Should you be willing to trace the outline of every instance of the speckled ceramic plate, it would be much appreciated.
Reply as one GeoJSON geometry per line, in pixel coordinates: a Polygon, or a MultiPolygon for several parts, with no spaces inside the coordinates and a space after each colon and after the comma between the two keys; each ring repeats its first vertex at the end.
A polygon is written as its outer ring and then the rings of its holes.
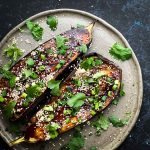
{"type": "MultiPolygon", "coordinates": [[[[110,125],[109,129],[101,134],[101,136],[95,136],[95,133],[91,136],[88,135],[90,131],[94,132],[94,129],[89,126],[90,125],[85,124],[83,129],[83,133],[86,137],[86,140],[84,149],[87,150],[92,146],[96,146],[100,150],[104,149],[105,150],[114,149],[118,147],[123,141],[129,133],[134,125],[139,114],[142,101],[142,97],[143,91],[141,71],[140,66],[133,51],[133,56],[130,60],[123,62],[114,59],[109,55],[108,51],[111,46],[116,42],[120,42],[125,46],[131,48],[126,40],[119,31],[118,31],[112,26],[103,20],[89,13],[77,10],[65,9],[60,9],[56,10],[51,10],[43,12],[29,18],[31,20],[37,21],[44,29],[44,33],[43,40],[39,42],[36,42],[29,33],[25,26],[25,22],[23,22],[16,27],[10,32],[6,36],[0,43],[0,50],[4,49],[7,45],[12,43],[14,40],[17,44],[17,46],[25,51],[25,55],[27,53],[39,45],[39,44],[44,42],[56,35],[70,29],[74,25],[76,28],[77,23],[87,25],[92,22],[97,21],[94,27],[93,36],[93,41],[89,52],[96,52],[115,62],[122,70],[123,76],[124,88],[126,95],[122,98],[117,106],[112,105],[103,112],[108,116],[114,114],[120,118],[124,117],[126,113],[131,113],[131,116],[128,125],[121,128],[115,128],[110,125]],[[59,21],[58,25],[58,29],[54,32],[51,31],[45,21],[48,15],[52,15],[57,16],[59,21]],[[22,34],[18,29],[21,28],[26,31],[22,34]],[[31,45],[28,41],[31,41],[31,45]]],[[[49,149],[54,150],[58,150],[61,146],[63,144],[68,141],[71,135],[72,135],[72,131],[70,131],[60,136],[54,141],[50,141],[33,144],[26,144],[28,143],[21,144],[13,148],[20,150],[27,149],[32,150],[41,150],[41,149],[45,150],[49,149]]],[[[8,144],[17,137],[16,135],[5,131],[5,128],[10,125],[4,121],[1,116],[0,121],[0,127],[1,129],[0,134],[8,144]]],[[[2,64],[7,61],[1,57],[2,64]]],[[[1,56],[2,56],[2,50],[1,52],[1,56]]]]}

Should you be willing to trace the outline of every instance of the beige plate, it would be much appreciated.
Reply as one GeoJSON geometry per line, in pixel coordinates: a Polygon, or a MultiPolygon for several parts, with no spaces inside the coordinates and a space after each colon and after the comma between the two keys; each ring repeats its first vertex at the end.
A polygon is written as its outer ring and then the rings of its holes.
{"type": "MultiPolygon", "coordinates": [[[[37,42],[34,40],[25,26],[25,22],[23,22],[16,27],[10,32],[7,34],[0,44],[0,49],[3,49],[13,42],[16,42],[18,47],[22,49],[27,53],[39,45],[39,44],[44,42],[56,35],[60,33],[70,29],[72,26],[76,27],[77,23],[80,24],[87,25],[95,20],[96,22],[93,33],[93,41],[90,48],[90,52],[94,51],[100,54],[113,61],[122,68],[123,74],[123,80],[125,87],[126,96],[122,97],[118,105],[116,106],[112,105],[106,109],[104,113],[109,116],[109,115],[114,114],[122,119],[128,112],[132,114],[128,125],[121,128],[115,128],[110,125],[109,129],[101,134],[101,136],[95,136],[95,133],[91,136],[88,135],[90,131],[94,131],[95,130],[85,123],[83,130],[83,134],[87,137],[84,149],[89,150],[89,147],[93,146],[97,146],[100,150],[104,149],[105,150],[114,149],[118,147],[123,141],[129,133],[134,125],[140,111],[142,100],[143,91],[141,71],[140,66],[133,51],[133,57],[128,61],[122,62],[114,59],[109,55],[108,51],[111,46],[116,42],[120,42],[127,47],[131,48],[127,41],[122,35],[122,34],[109,24],[103,20],[89,13],[77,10],[65,9],[59,9],[57,10],[51,10],[40,13],[28,19],[39,22],[44,29],[44,33],[43,40],[39,42],[37,42]],[[54,32],[51,31],[45,21],[48,15],[53,15],[58,17],[58,29],[54,32]],[[21,28],[26,31],[22,34],[17,28],[21,28]],[[31,43],[27,42],[30,41],[31,43]]],[[[68,141],[71,135],[72,135],[72,131],[70,131],[58,137],[56,140],[38,143],[36,144],[22,144],[15,147],[16,149],[21,150],[28,148],[31,150],[45,150],[49,149],[54,150],[58,150],[61,146],[63,144],[68,141]]],[[[16,138],[15,134],[11,134],[5,130],[5,128],[10,125],[4,121],[1,116],[0,123],[0,127],[1,129],[0,134],[9,145],[9,142],[16,138]]],[[[0,58],[4,64],[7,61],[3,58],[0,58]]],[[[2,50],[0,53],[2,54],[2,50]]]]}

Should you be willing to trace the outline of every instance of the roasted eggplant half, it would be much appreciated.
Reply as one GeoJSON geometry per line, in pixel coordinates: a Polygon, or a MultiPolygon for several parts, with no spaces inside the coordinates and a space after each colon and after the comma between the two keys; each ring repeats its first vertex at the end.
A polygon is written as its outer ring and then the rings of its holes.
{"type": "Polygon", "coordinates": [[[63,73],[68,66],[75,60],[79,57],[83,55],[87,50],[87,48],[91,42],[92,38],[92,29],[94,24],[90,24],[88,27],[82,28],[72,29],[61,34],[39,46],[24,57],[13,66],[10,70],[11,74],[15,75],[15,83],[14,87],[9,87],[9,81],[5,78],[0,78],[0,96],[5,90],[6,95],[4,96],[4,100],[1,104],[5,108],[6,108],[13,104],[13,109],[10,116],[11,120],[16,120],[22,117],[27,114],[30,110],[34,108],[39,101],[43,100],[44,97],[47,90],[47,82],[52,79],[57,79],[58,76],[63,73]]]}
{"type": "Polygon", "coordinates": [[[52,96],[50,103],[47,104],[41,109],[32,117],[24,135],[24,136],[11,143],[14,145],[24,141],[28,142],[33,143],[40,141],[44,141],[56,138],[59,134],[63,133],[80,124],[85,122],[90,119],[98,113],[105,109],[112,101],[114,99],[119,95],[122,73],[121,69],[112,62],[102,56],[95,53],[91,53],[84,57],[79,65],[66,79],[60,86],[60,90],[61,94],[60,96],[52,96]]]}

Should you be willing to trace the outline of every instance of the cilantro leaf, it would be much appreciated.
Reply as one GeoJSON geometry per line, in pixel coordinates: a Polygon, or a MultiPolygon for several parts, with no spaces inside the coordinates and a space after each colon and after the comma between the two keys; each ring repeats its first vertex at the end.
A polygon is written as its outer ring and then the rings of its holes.
{"type": "Polygon", "coordinates": [[[99,59],[94,59],[94,57],[91,57],[87,58],[83,61],[81,63],[81,67],[85,69],[85,70],[90,69],[95,66],[101,65],[103,62],[99,59]]]}
{"type": "Polygon", "coordinates": [[[27,65],[31,67],[33,66],[35,62],[32,58],[28,58],[26,62],[27,65]]]}
{"type": "Polygon", "coordinates": [[[58,23],[58,19],[56,17],[52,16],[48,16],[47,19],[47,23],[49,26],[51,30],[55,31],[57,28],[58,23]]]}
{"type": "Polygon", "coordinates": [[[3,96],[0,96],[0,103],[3,102],[4,102],[4,100],[3,96]]]}
{"type": "Polygon", "coordinates": [[[32,77],[30,78],[34,79],[38,78],[38,76],[34,71],[25,69],[24,68],[23,75],[25,75],[25,78],[32,77]]]}
{"type": "Polygon", "coordinates": [[[12,61],[9,61],[9,62],[5,64],[2,68],[2,69],[7,71],[11,68],[12,64],[12,61]]]}
{"type": "Polygon", "coordinates": [[[65,60],[60,60],[60,61],[56,66],[57,71],[59,69],[65,64],[65,60]]]}
{"type": "Polygon", "coordinates": [[[100,114],[99,118],[95,121],[92,123],[92,127],[93,125],[96,129],[97,134],[100,134],[102,130],[107,130],[109,126],[109,121],[107,117],[106,117],[102,114],[100,114]]]}
{"type": "Polygon", "coordinates": [[[16,104],[16,101],[12,101],[12,100],[5,106],[3,112],[4,110],[4,114],[6,118],[11,118],[12,114],[13,114],[13,110],[16,104]]]}
{"type": "Polygon", "coordinates": [[[16,76],[11,72],[7,70],[5,70],[1,68],[0,71],[0,75],[1,73],[3,77],[7,79],[10,87],[13,88],[15,86],[16,76]]]}
{"type": "Polygon", "coordinates": [[[112,103],[113,105],[117,105],[119,102],[119,98],[117,98],[113,100],[112,103]]]}
{"type": "Polygon", "coordinates": [[[82,106],[84,103],[85,98],[86,100],[86,95],[83,93],[77,93],[77,94],[70,98],[67,102],[67,103],[70,107],[74,107],[74,108],[82,106]]]}
{"type": "Polygon", "coordinates": [[[5,49],[4,48],[4,53],[6,56],[7,57],[13,59],[13,61],[17,61],[23,54],[22,50],[18,48],[17,48],[16,44],[13,44],[10,46],[5,49]]]}
{"type": "Polygon", "coordinates": [[[120,119],[115,116],[111,116],[110,115],[109,120],[113,125],[115,127],[124,127],[122,126],[127,125],[128,121],[128,119],[120,119]]]}
{"type": "Polygon", "coordinates": [[[123,61],[130,59],[132,56],[132,52],[130,48],[126,48],[121,45],[122,44],[116,43],[111,47],[111,50],[110,48],[109,53],[113,56],[115,57],[113,58],[119,59],[123,61]]]}
{"type": "Polygon", "coordinates": [[[59,81],[55,81],[53,78],[52,80],[48,81],[48,88],[51,89],[51,94],[54,96],[60,96],[60,89],[59,88],[61,81],[57,80],[59,81]]]}
{"type": "Polygon", "coordinates": [[[65,47],[64,46],[65,42],[69,41],[67,40],[69,39],[62,37],[64,36],[59,35],[57,36],[56,37],[56,44],[57,48],[65,47]]]}
{"type": "Polygon", "coordinates": [[[53,139],[57,137],[58,135],[57,129],[61,128],[60,127],[57,123],[53,123],[52,125],[48,125],[47,128],[48,131],[51,139],[53,139]]]}
{"type": "Polygon", "coordinates": [[[76,131],[73,136],[66,145],[65,145],[60,149],[63,150],[79,150],[84,147],[85,141],[84,137],[83,137],[79,131],[76,131]]]}
{"type": "Polygon", "coordinates": [[[81,46],[77,47],[77,48],[80,52],[85,53],[87,52],[87,48],[86,44],[82,44],[81,46]]]}
{"type": "Polygon", "coordinates": [[[26,21],[27,28],[30,30],[33,37],[36,41],[38,41],[42,39],[43,32],[43,28],[40,26],[39,25],[39,24],[33,22],[28,20],[29,21],[26,21]]]}

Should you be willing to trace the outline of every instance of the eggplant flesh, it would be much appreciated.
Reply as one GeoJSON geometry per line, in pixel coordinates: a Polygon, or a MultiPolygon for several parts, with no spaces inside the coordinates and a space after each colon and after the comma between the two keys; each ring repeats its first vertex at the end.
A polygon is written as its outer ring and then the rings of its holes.
{"type": "Polygon", "coordinates": [[[17,78],[14,88],[10,88],[7,79],[3,78],[0,79],[0,93],[4,90],[6,90],[7,94],[4,98],[6,100],[2,103],[3,107],[5,107],[9,106],[8,105],[12,100],[16,102],[16,104],[13,110],[12,115],[10,119],[13,121],[22,118],[32,110],[38,103],[44,99],[48,89],[47,88],[47,82],[52,79],[56,79],[65,72],[66,68],[74,61],[75,61],[77,57],[80,57],[84,54],[77,49],[77,48],[83,44],[87,45],[88,47],[91,42],[92,38],[92,32],[93,24],[90,24],[90,25],[84,28],[74,29],[72,29],[61,34],[61,36],[67,39],[67,42],[64,44],[68,47],[66,50],[65,54],[62,54],[58,53],[58,49],[56,41],[56,38],[53,38],[43,44],[39,46],[24,57],[13,66],[10,70],[17,78]],[[26,90],[30,87],[37,84],[42,81],[43,84],[41,88],[40,94],[37,96],[33,97],[26,103],[26,99],[24,96],[24,92],[26,95],[26,90]],[[29,77],[24,79],[23,74],[24,70],[31,70],[35,72],[38,76],[35,80],[29,77]],[[28,66],[26,62],[29,58],[33,59],[35,63],[31,68],[28,68],[28,66]],[[57,68],[58,64],[60,64],[60,60],[64,61],[63,65],[59,68],[57,68]],[[45,68],[44,70],[40,71],[40,66],[44,66],[45,68]],[[43,60],[41,56],[45,57],[43,60]],[[51,53],[48,52],[51,51],[51,53]]]}
{"type": "MultiPolygon", "coordinates": [[[[50,103],[47,104],[34,115],[31,119],[29,125],[26,130],[25,135],[22,139],[22,141],[33,143],[40,141],[44,141],[55,138],[52,136],[53,131],[49,130],[49,127],[58,127],[55,131],[58,135],[67,131],[82,123],[86,122],[98,113],[105,109],[119,94],[121,81],[122,77],[122,73],[121,69],[112,62],[107,59],[96,53],[92,53],[85,56],[82,61],[79,65],[66,79],[60,86],[61,95],[57,97],[55,96],[52,97],[50,103]],[[78,107],[71,106],[67,103],[73,97],[80,93],[84,94],[86,98],[84,99],[83,104],[78,107]],[[91,68],[86,69],[86,60],[88,64],[94,64],[91,68]]],[[[12,145],[20,143],[19,141],[20,139],[15,140],[17,141],[12,142],[12,145]]]]}

